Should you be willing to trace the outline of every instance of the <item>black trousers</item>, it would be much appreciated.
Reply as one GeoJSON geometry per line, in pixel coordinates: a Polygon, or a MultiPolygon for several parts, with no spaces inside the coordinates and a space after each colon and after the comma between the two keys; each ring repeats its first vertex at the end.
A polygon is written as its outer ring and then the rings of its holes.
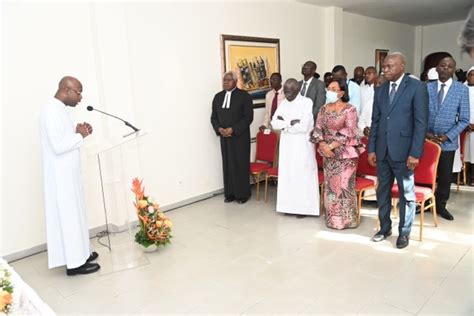
{"type": "Polygon", "coordinates": [[[455,151],[442,151],[439,161],[437,171],[437,188],[435,193],[437,213],[444,212],[446,209],[446,205],[448,201],[450,196],[450,192],[452,175],[452,171],[455,153],[455,151]]]}

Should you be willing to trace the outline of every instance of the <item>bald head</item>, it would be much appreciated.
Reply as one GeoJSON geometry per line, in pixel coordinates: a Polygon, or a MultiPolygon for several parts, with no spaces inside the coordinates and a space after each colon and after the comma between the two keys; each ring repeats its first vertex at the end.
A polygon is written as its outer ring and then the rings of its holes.
{"type": "Polygon", "coordinates": [[[58,85],[58,89],[55,95],[55,97],[64,103],[65,105],[74,107],[81,101],[82,97],[82,85],[80,81],[74,77],[70,76],[65,76],[59,81],[58,85]]]}
{"type": "Polygon", "coordinates": [[[389,54],[385,57],[383,64],[383,70],[385,78],[390,81],[395,81],[399,79],[405,72],[406,58],[403,54],[398,52],[393,53],[389,54]]]}
{"type": "Polygon", "coordinates": [[[293,78],[291,78],[286,80],[284,85],[283,90],[285,96],[288,101],[293,101],[297,96],[299,92],[300,88],[297,80],[293,78]]]}

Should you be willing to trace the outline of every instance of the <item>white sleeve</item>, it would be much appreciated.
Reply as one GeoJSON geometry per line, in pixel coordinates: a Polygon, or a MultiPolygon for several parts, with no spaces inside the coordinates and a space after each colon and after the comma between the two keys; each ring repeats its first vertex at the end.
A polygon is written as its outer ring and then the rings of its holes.
{"type": "Polygon", "coordinates": [[[312,111],[312,104],[310,104],[307,107],[309,111],[306,111],[300,120],[300,122],[295,124],[291,126],[286,129],[289,133],[308,133],[313,129],[314,125],[314,117],[312,111]]]}
{"type": "Polygon", "coordinates": [[[279,106],[275,112],[271,121],[271,125],[273,129],[282,130],[290,126],[290,121],[286,120],[282,112],[284,112],[280,109],[283,107],[279,106]],[[282,116],[285,120],[281,120],[277,119],[278,116],[282,116]]]}
{"type": "Polygon", "coordinates": [[[47,138],[52,147],[55,154],[60,155],[76,149],[80,147],[83,142],[83,138],[81,134],[77,133],[72,133],[66,126],[64,121],[61,117],[60,114],[55,111],[49,111],[43,114],[43,127],[47,138]]]}

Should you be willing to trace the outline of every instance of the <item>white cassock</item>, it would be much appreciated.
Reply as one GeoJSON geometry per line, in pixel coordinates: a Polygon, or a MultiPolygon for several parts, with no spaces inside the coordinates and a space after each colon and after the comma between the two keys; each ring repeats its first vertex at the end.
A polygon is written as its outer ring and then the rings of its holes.
{"type": "Polygon", "coordinates": [[[84,264],[90,254],[90,245],[83,190],[81,181],[80,158],[80,147],[83,143],[83,137],[75,131],[75,126],[64,104],[57,99],[52,98],[42,111],[40,121],[40,132],[43,154],[45,211],[47,230],[48,262],[49,268],[66,265],[68,269],[76,268],[84,264]]]}
{"type": "MultiPolygon", "coordinates": [[[[465,142],[464,157],[464,161],[469,163],[474,164],[474,132],[468,132],[467,134],[466,132],[465,142]]],[[[468,86],[469,91],[470,113],[470,124],[474,124],[474,86],[468,86]]],[[[467,72],[473,71],[474,67],[467,72]]]]}
{"type": "Polygon", "coordinates": [[[312,110],[313,103],[311,99],[299,95],[291,102],[286,99],[279,105],[272,119],[271,124],[273,128],[281,130],[279,153],[278,182],[276,212],[305,215],[319,215],[319,196],[317,172],[317,167],[314,144],[309,141],[310,137],[310,133],[314,126],[314,120],[312,110]],[[301,123],[297,123],[291,126],[290,122],[295,119],[299,119],[301,123]],[[278,116],[284,117],[284,120],[277,120],[278,116]]]}

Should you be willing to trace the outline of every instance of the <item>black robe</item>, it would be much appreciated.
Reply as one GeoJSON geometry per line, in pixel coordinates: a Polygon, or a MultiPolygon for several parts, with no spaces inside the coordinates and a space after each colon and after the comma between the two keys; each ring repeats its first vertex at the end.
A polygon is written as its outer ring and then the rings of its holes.
{"type": "Polygon", "coordinates": [[[251,96],[245,91],[236,88],[232,93],[231,97],[230,108],[222,108],[226,92],[225,90],[216,94],[212,103],[212,108],[211,123],[217,135],[220,136],[218,129],[231,127],[233,131],[232,137],[220,137],[224,180],[224,194],[226,198],[234,196],[237,199],[249,198],[251,193],[250,190],[249,171],[250,157],[250,125],[253,120],[253,104],[251,96]]]}

